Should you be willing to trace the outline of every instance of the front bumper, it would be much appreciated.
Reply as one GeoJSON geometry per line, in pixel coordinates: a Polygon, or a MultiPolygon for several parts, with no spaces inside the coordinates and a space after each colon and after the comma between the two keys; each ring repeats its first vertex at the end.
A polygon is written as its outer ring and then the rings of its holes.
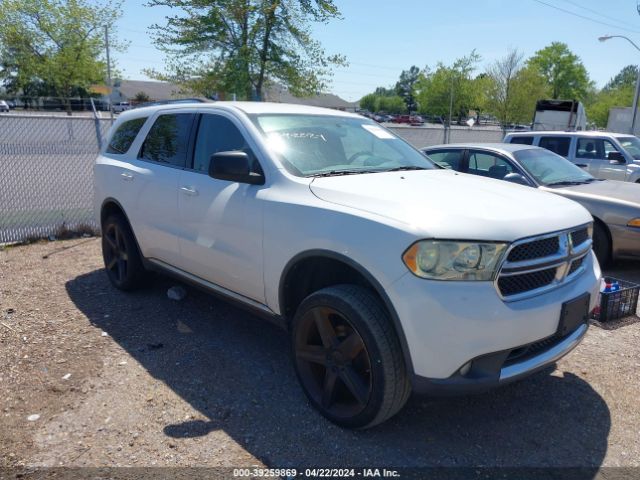
{"type": "Polygon", "coordinates": [[[508,359],[513,352],[526,347],[522,347],[492,354],[471,361],[469,372],[465,375],[457,374],[445,379],[431,379],[414,375],[412,379],[413,390],[417,393],[434,396],[459,395],[484,391],[507,384],[530,375],[553,364],[576,347],[584,337],[588,329],[588,324],[583,324],[566,336],[551,344],[545,349],[538,352],[534,355],[510,362],[508,359]]]}
{"type": "Polygon", "coordinates": [[[534,297],[512,302],[505,302],[500,299],[493,284],[489,282],[469,282],[429,281],[407,274],[386,288],[387,292],[395,308],[403,330],[410,359],[416,390],[430,390],[419,386],[428,384],[446,390],[465,392],[476,388],[483,389],[523,377],[552,363],[575,347],[584,335],[584,331],[575,331],[550,346],[525,362],[506,363],[511,352],[517,349],[553,338],[558,330],[562,304],[586,293],[590,294],[589,311],[595,307],[601,271],[594,255],[590,253],[586,258],[584,273],[575,279],[553,290],[534,297]],[[475,369],[463,376],[459,373],[460,369],[471,361],[475,361],[475,369]]]}

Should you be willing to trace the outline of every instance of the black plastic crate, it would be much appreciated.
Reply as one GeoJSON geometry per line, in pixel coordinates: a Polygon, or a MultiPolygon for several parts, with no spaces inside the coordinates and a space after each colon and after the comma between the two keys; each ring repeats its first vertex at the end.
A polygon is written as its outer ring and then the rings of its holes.
{"type": "Polygon", "coordinates": [[[631,282],[626,281],[611,277],[604,277],[604,281],[607,283],[617,282],[621,286],[619,290],[612,292],[602,292],[599,294],[598,309],[593,313],[593,318],[601,322],[606,322],[612,320],[629,316],[636,315],[640,286],[631,282]]]}

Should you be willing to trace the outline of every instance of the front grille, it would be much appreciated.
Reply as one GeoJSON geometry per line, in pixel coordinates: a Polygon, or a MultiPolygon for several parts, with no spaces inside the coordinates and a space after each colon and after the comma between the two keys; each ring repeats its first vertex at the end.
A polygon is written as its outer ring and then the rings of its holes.
{"type": "Polygon", "coordinates": [[[505,361],[503,368],[517,362],[521,362],[533,357],[542,352],[546,351],[559,343],[566,338],[556,333],[553,335],[544,339],[512,350],[505,361]]]}
{"type": "Polygon", "coordinates": [[[508,262],[515,262],[536,259],[553,255],[557,253],[559,249],[559,238],[555,236],[522,244],[517,246],[512,249],[508,257],[508,262]]]}
{"type": "Polygon", "coordinates": [[[567,275],[569,276],[576,272],[582,265],[584,263],[585,257],[583,257],[573,261],[571,265],[567,275]]]}
{"type": "Polygon", "coordinates": [[[499,287],[503,296],[515,295],[524,292],[544,287],[552,283],[556,275],[557,268],[549,268],[549,269],[517,275],[501,277],[498,282],[499,287]]]}
{"type": "Polygon", "coordinates": [[[592,244],[588,226],[582,226],[577,228],[515,242],[509,251],[500,269],[495,284],[502,298],[506,301],[513,301],[539,294],[562,285],[568,278],[572,280],[580,274],[580,269],[592,244]]]}
{"type": "Polygon", "coordinates": [[[585,241],[589,239],[589,233],[587,228],[582,228],[571,233],[571,237],[573,246],[578,246],[585,242],[585,241]]]}

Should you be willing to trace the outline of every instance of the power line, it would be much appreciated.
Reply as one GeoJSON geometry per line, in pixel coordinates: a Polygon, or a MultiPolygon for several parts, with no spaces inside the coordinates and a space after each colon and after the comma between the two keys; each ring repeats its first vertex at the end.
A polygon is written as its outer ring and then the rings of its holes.
{"type": "Polygon", "coordinates": [[[636,25],[626,21],[622,20],[609,16],[590,8],[583,6],[578,3],[574,2],[571,0],[562,0],[576,7],[590,12],[607,19],[617,22],[625,24],[635,29],[636,25]]]}
{"type": "Polygon", "coordinates": [[[532,0],[538,3],[546,6],[563,12],[586,20],[603,25],[634,33],[640,33],[640,30],[634,30],[622,27],[621,26],[605,22],[585,16],[575,12],[547,3],[541,0],[532,0]]]}

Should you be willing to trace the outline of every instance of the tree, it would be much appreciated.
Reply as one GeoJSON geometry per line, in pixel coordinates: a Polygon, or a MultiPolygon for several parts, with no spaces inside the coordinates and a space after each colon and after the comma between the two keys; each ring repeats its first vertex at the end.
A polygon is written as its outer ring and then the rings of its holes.
{"type": "Polygon", "coordinates": [[[395,90],[396,94],[402,98],[406,106],[406,109],[410,112],[415,112],[417,109],[417,104],[414,95],[414,89],[419,77],[420,69],[415,66],[411,66],[409,70],[403,70],[400,75],[398,82],[396,83],[395,90]]]}
{"type": "Polygon", "coordinates": [[[364,96],[359,102],[359,107],[370,112],[376,112],[378,109],[379,99],[380,97],[374,93],[372,93],[364,96]]]}
{"type": "Polygon", "coordinates": [[[527,61],[527,65],[536,70],[544,77],[550,88],[550,94],[553,99],[573,99],[582,100],[587,94],[592,83],[584,66],[577,55],[571,52],[566,43],[554,42],[552,44],[538,51],[527,61]]]}
{"type": "Polygon", "coordinates": [[[341,65],[346,62],[341,55],[327,56],[321,46],[310,34],[310,22],[327,22],[341,15],[333,0],[150,0],[149,6],[168,6],[180,12],[166,18],[168,24],[152,26],[156,45],[168,54],[167,73],[147,71],[153,77],[175,82],[194,92],[209,96],[219,91],[233,93],[244,99],[263,99],[267,81],[278,81],[294,95],[308,95],[324,90],[331,65],[341,65]]]}
{"type": "Polygon", "coordinates": [[[70,97],[79,91],[87,91],[90,85],[105,80],[106,65],[102,58],[104,47],[104,26],[111,28],[121,15],[120,2],[100,4],[86,0],[3,0],[0,4],[0,77],[15,93],[37,83],[46,84],[61,98],[67,113],[71,114],[70,97]]]}
{"type": "Polygon", "coordinates": [[[146,92],[142,91],[140,91],[134,96],[134,100],[139,103],[143,103],[151,101],[149,96],[146,92]]]}
{"type": "Polygon", "coordinates": [[[510,123],[531,123],[535,110],[537,100],[550,97],[549,87],[545,79],[536,69],[529,67],[524,67],[518,71],[513,80],[512,86],[511,115],[510,123]]]}
{"type": "Polygon", "coordinates": [[[395,114],[398,113],[404,113],[408,111],[405,99],[399,96],[396,95],[392,96],[382,96],[378,98],[378,111],[395,114]]]}
{"type": "Polygon", "coordinates": [[[488,68],[487,73],[493,82],[489,85],[488,98],[489,107],[503,125],[513,122],[514,112],[514,94],[513,90],[517,74],[522,69],[523,54],[516,49],[511,49],[506,56],[496,61],[488,68]]]}
{"type": "Polygon", "coordinates": [[[589,120],[593,122],[599,127],[603,128],[607,126],[610,109],[616,107],[627,107],[632,106],[638,70],[636,66],[632,65],[628,65],[617,74],[598,92],[594,92],[586,106],[587,115],[589,120]]]}
{"type": "Polygon", "coordinates": [[[472,75],[481,58],[474,50],[467,56],[457,59],[449,68],[440,62],[434,71],[427,69],[421,73],[415,87],[415,94],[418,101],[420,112],[448,118],[452,102],[452,115],[458,118],[458,122],[467,116],[470,109],[481,109],[483,101],[480,85],[486,82],[485,77],[479,76],[474,78],[472,75]]]}
{"type": "Polygon", "coordinates": [[[637,80],[638,72],[638,68],[635,64],[626,66],[604,86],[603,90],[613,90],[622,87],[635,86],[637,80]]]}

